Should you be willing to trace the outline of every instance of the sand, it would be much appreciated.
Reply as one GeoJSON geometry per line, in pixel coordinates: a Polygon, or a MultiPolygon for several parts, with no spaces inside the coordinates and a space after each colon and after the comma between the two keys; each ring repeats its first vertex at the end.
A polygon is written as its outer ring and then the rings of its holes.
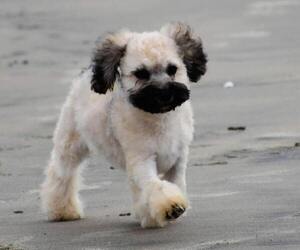
{"type": "Polygon", "coordinates": [[[182,1],[140,1],[136,0],[120,1],[49,1],[29,1],[2,0],[0,4],[0,206],[0,246],[30,249],[300,249],[300,147],[294,147],[300,140],[300,42],[300,1],[292,0],[241,1],[237,0],[217,1],[200,0],[182,1]],[[193,84],[192,95],[196,123],[195,138],[192,146],[188,171],[188,191],[192,206],[187,215],[175,224],[156,230],[142,230],[132,216],[118,216],[131,212],[130,200],[125,175],[100,159],[93,159],[84,171],[85,183],[81,195],[86,204],[84,220],[61,223],[48,223],[40,210],[38,190],[52,145],[51,139],[56,120],[72,79],[84,67],[88,66],[95,39],[104,32],[126,27],[137,31],[158,29],[162,24],[174,20],[188,21],[201,35],[209,58],[207,75],[197,84],[193,84]],[[234,82],[234,87],[224,88],[225,82],[234,82]],[[241,130],[228,130],[229,127],[246,127],[241,130]]]}

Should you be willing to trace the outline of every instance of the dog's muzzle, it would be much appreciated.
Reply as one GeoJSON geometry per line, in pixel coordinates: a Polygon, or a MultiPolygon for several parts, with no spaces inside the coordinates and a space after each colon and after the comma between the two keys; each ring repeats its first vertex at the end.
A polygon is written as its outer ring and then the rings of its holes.
{"type": "Polygon", "coordinates": [[[148,84],[138,89],[129,91],[129,100],[134,106],[147,112],[154,113],[164,113],[173,110],[189,99],[189,90],[184,84],[176,82],[169,82],[162,85],[154,84],[148,84]]]}

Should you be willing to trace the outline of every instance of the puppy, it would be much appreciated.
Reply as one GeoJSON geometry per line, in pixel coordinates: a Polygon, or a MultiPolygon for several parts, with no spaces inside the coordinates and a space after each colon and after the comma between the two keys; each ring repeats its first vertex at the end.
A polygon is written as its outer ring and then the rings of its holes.
{"type": "Polygon", "coordinates": [[[184,213],[188,206],[186,191],[186,171],[189,149],[193,136],[193,115],[189,97],[190,82],[197,82],[206,71],[206,55],[203,51],[201,39],[193,34],[189,26],[181,23],[175,23],[164,26],[160,31],[140,33],[122,31],[106,35],[99,43],[94,53],[91,66],[74,81],[70,92],[63,106],[54,134],[54,146],[46,173],[46,178],[41,189],[42,205],[50,220],[59,221],[80,219],[83,215],[82,206],[78,195],[80,174],[79,165],[92,152],[104,154],[112,164],[126,170],[131,189],[135,214],[142,227],[162,227],[184,213]]]}

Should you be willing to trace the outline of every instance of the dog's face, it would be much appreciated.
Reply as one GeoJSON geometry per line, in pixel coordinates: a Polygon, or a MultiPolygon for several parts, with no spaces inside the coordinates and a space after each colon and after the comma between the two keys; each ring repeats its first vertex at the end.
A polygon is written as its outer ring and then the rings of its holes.
{"type": "Polygon", "coordinates": [[[201,40],[193,35],[189,26],[180,23],[176,23],[162,28],[161,32],[134,33],[125,31],[109,35],[101,42],[95,53],[93,64],[92,89],[98,93],[103,94],[112,89],[118,75],[124,91],[128,97],[128,101],[136,107],[150,113],[162,113],[171,111],[184,102],[189,99],[189,82],[197,82],[205,72],[207,60],[202,48],[202,44],[201,40]]]}

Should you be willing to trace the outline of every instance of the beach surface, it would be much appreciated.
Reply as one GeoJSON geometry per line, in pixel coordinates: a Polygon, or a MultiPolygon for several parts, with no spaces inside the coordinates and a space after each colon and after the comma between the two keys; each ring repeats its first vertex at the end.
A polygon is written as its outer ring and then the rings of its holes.
{"type": "Polygon", "coordinates": [[[133,0],[119,1],[97,0],[34,1],[0,0],[0,200],[0,249],[215,249],[300,249],[300,48],[300,0],[286,0],[242,1],[238,0],[144,1],[133,0]],[[163,24],[176,20],[187,22],[201,35],[209,59],[207,75],[198,83],[192,85],[192,93],[195,121],[195,137],[191,149],[187,178],[189,198],[193,207],[178,222],[161,229],[149,230],[141,229],[131,212],[131,201],[125,174],[100,158],[93,158],[83,172],[84,180],[81,196],[85,204],[85,218],[79,221],[50,223],[40,209],[39,189],[52,146],[52,135],[60,108],[70,87],[71,81],[80,73],[81,69],[88,66],[95,41],[102,33],[126,27],[132,30],[143,31],[159,29],[163,24]]]}

